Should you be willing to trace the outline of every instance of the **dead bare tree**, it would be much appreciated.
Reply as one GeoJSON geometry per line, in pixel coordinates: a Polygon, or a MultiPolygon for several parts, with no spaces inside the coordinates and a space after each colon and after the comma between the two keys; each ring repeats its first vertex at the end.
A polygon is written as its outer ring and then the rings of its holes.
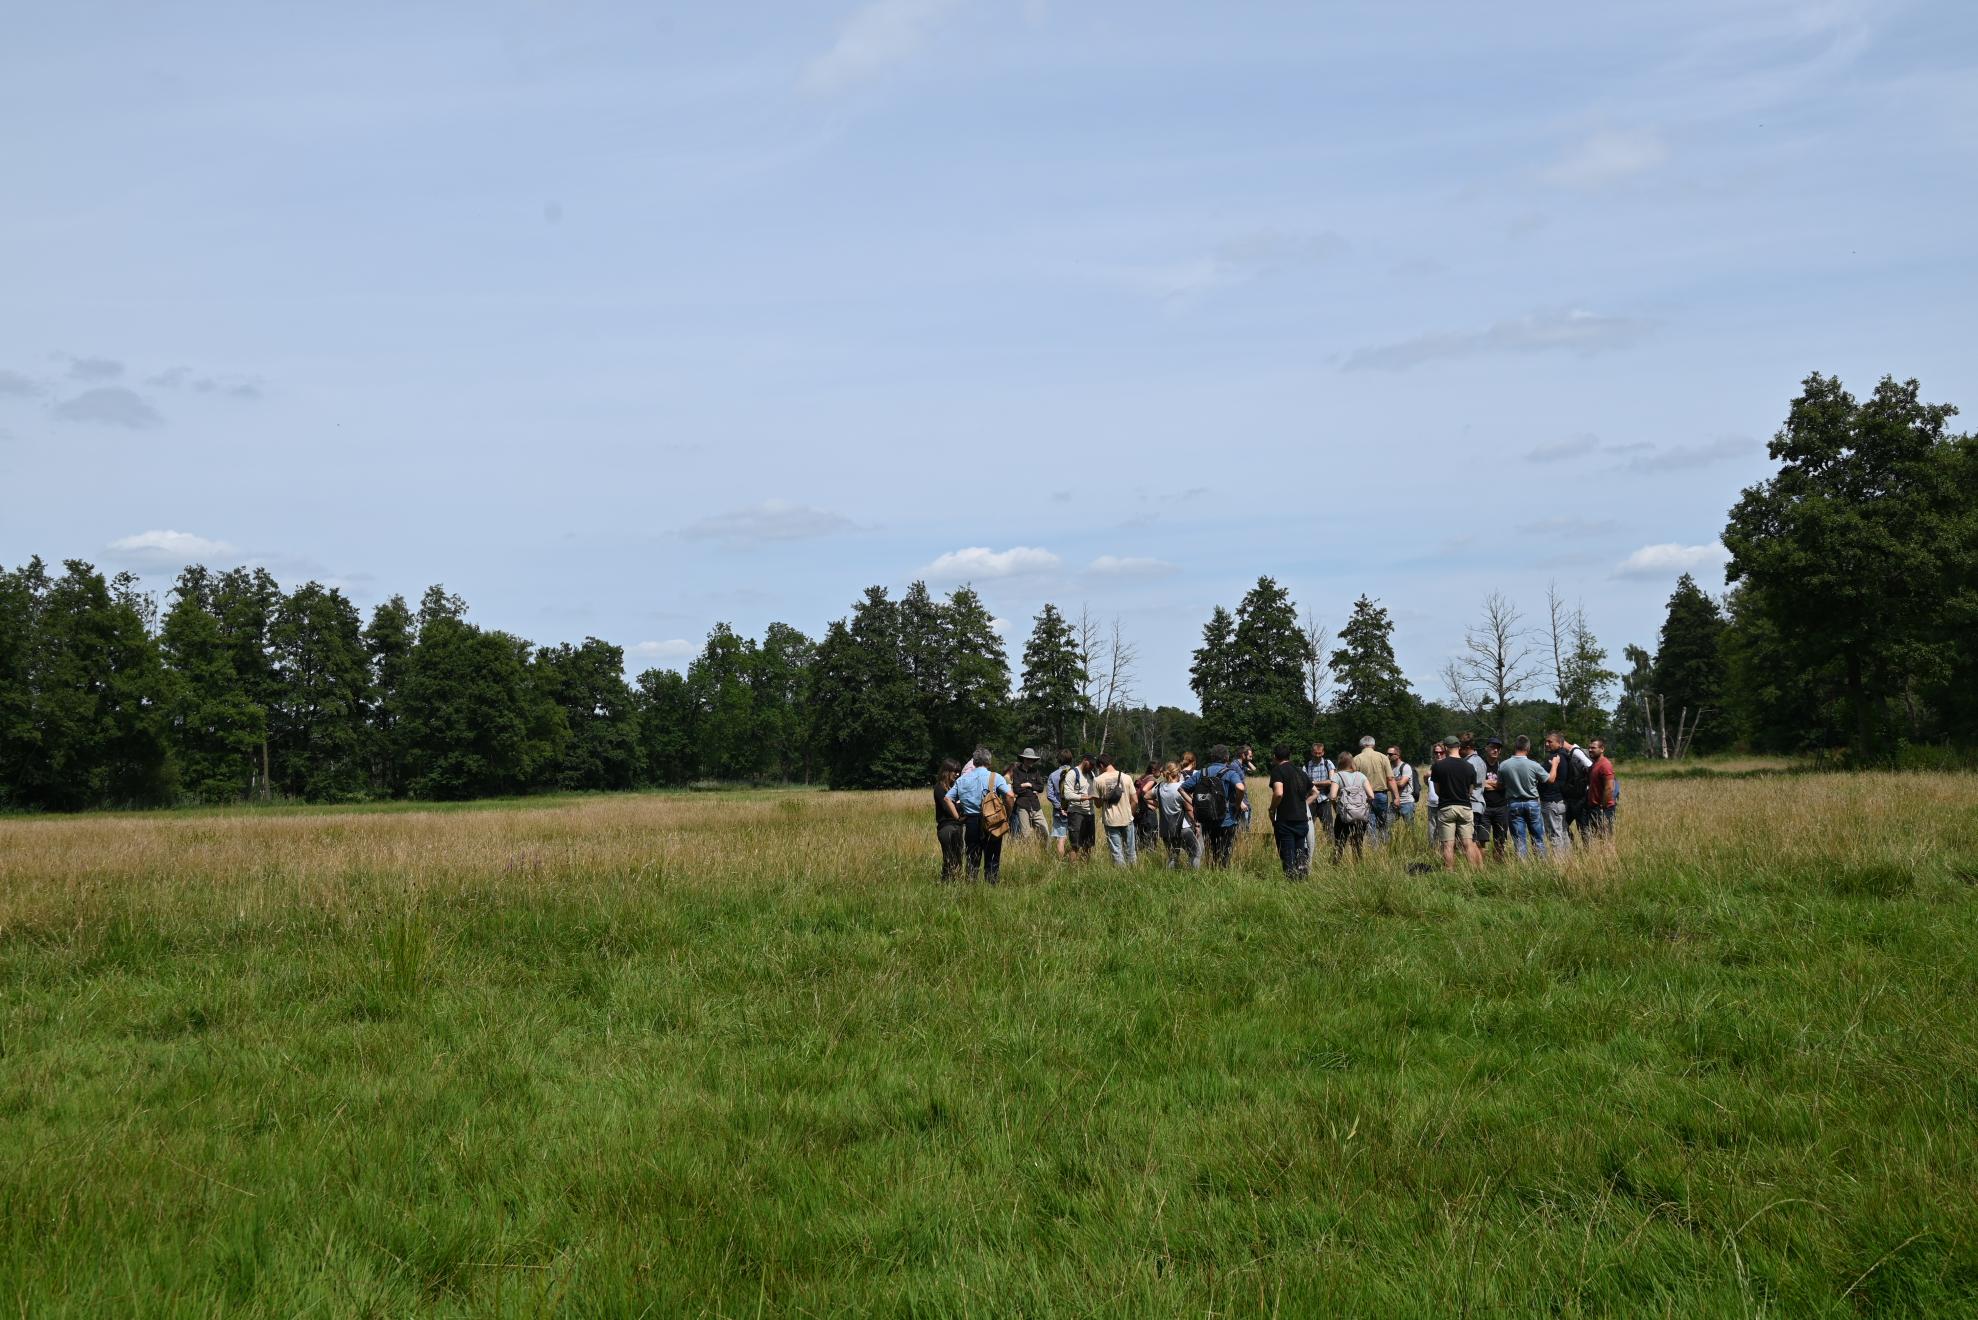
{"type": "Polygon", "coordinates": [[[1530,641],[1530,633],[1522,625],[1522,615],[1502,593],[1494,592],[1485,599],[1483,619],[1466,630],[1464,650],[1445,667],[1444,678],[1458,704],[1476,714],[1480,722],[1487,723],[1500,738],[1508,737],[1508,707],[1533,688],[1539,676],[1530,641]]]}
{"type": "Polygon", "coordinates": [[[1105,677],[1099,688],[1103,694],[1099,751],[1105,752],[1115,709],[1133,701],[1138,647],[1125,639],[1120,619],[1115,615],[1110,628],[1110,635],[1102,643],[1105,660],[1105,677]]]}
{"type": "Polygon", "coordinates": [[[1328,689],[1331,683],[1332,671],[1327,659],[1330,636],[1325,625],[1316,620],[1308,607],[1301,631],[1307,644],[1309,657],[1305,663],[1306,695],[1315,714],[1323,712],[1328,689]]]}
{"type": "Polygon", "coordinates": [[[1089,721],[1095,711],[1095,701],[1101,682],[1098,663],[1103,640],[1099,623],[1091,615],[1088,605],[1082,603],[1076,626],[1076,644],[1082,673],[1079,745],[1082,750],[1090,746],[1089,721]]]}

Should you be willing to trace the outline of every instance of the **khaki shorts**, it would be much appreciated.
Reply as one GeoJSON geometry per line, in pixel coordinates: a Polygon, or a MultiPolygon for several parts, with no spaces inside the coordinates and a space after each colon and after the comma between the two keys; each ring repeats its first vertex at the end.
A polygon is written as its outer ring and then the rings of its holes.
{"type": "Polygon", "coordinates": [[[1439,845],[1454,843],[1460,845],[1469,845],[1474,837],[1472,808],[1466,805],[1446,805],[1438,808],[1435,823],[1435,842],[1439,845]]]}

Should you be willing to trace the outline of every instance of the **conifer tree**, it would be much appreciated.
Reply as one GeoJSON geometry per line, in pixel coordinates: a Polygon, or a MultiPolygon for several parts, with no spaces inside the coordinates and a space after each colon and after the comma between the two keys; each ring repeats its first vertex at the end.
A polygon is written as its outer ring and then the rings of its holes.
{"type": "Polygon", "coordinates": [[[1077,640],[1071,624],[1055,606],[1047,602],[1034,620],[1033,629],[1024,650],[1021,705],[1024,737],[1041,737],[1052,750],[1070,746],[1082,716],[1090,714],[1085,708],[1084,692],[1088,677],[1080,658],[1077,640]]]}
{"type": "Polygon", "coordinates": [[[1392,647],[1392,623],[1388,612],[1374,600],[1363,595],[1357,599],[1348,621],[1338,635],[1339,644],[1330,659],[1339,684],[1334,711],[1339,743],[1349,746],[1366,734],[1382,740],[1412,741],[1419,729],[1419,703],[1401,672],[1392,647]]]}
{"type": "Polygon", "coordinates": [[[1204,737],[1212,742],[1236,742],[1243,737],[1235,681],[1237,663],[1235,621],[1227,609],[1217,606],[1203,629],[1203,645],[1194,652],[1190,673],[1190,684],[1197,697],[1202,716],[1204,737]]]}
{"type": "Polygon", "coordinates": [[[1311,736],[1314,715],[1307,693],[1306,677],[1311,647],[1299,622],[1297,609],[1286,590],[1266,575],[1244,596],[1237,609],[1233,634],[1233,657],[1229,679],[1232,692],[1232,720],[1240,738],[1266,748],[1278,742],[1302,744],[1311,736]]]}

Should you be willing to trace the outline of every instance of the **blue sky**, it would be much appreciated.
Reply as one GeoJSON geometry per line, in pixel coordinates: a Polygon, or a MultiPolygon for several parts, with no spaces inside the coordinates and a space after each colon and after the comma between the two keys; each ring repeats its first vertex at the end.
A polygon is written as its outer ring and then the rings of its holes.
{"type": "Polygon", "coordinates": [[[180,561],[264,562],[289,585],[314,576],[369,604],[438,581],[468,598],[474,619],[546,642],[596,635],[628,647],[630,667],[683,662],[717,619],[752,633],[778,618],[818,634],[869,583],[974,581],[1019,646],[1042,601],[1119,620],[1141,650],[1140,697],[1189,705],[1187,658],[1208,612],[1268,572],[1335,629],[1362,591],[1394,611],[1401,660],[1425,696],[1485,594],[1501,589],[1536,614],[1553,579],[1611,647],[1651,639],[1677,571],[1720,585],[1715,535],[1806,371],[1920,377],[1928,397],[1977,407],[1978,13],[1970,5],[1723,0],[1627,5],[1017,3],[917,0],[719,6],[611,3],[74,4],[16,14],[0,64],[0,561],[79,556],[166,585],[180,561]]]}

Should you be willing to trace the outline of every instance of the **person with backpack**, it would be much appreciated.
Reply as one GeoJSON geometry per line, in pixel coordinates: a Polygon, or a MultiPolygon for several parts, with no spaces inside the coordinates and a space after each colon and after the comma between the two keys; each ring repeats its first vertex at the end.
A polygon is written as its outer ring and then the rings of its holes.
{"type": "Polygon", "coordinates": [[[1160,780],[1160,767],[1150,759],[1145,770],[1135,783],[1138,800],[1135,823],[1140,851],[1151,854],[1159,841],[1159,817],[1156,793],[1160,780]]]}
{"type": "Polygon", "coordinates": [[[1095,759],[1098,771],[1091,783],[1092,800],[1104,827],[1110,856],[1116,866],[1134,866],[1137,861],[1137,844],[1135,826],[1137,795],[1133,780],[1118,768],[1110,755],[1102,753],[1095,759]]]}
{"type": "Polygon", "coordinates": [[[977,747],[972,758],[973,768],[959,776],[945,796],[959,808],[963,820],[967,876],[973,882],[979,871],[988,884],[999,883],[1002,842],[1009,829],[1009,816],[1014,797],[1008,779],[990,769],[990,754],[987,748],[977,747]]]}
{"type": "Polygon", "coordinates": [[[1405,831],[1411,825],[1415,814],[1417,773],[1413,765],[1402,756],[1399,745],[1387,748],[1390,771],[1390,780],[1393,793],[1392,803],[1393,815],[1398,822],[1397,829],[1405,831]]]}
{"type": "Polygon", "coordinates": [[[1055,843],[1057,853],[1060,859],[1065,858],[1070,832],[1070,818],[1068,806],[1060,795],[1061,781],[1066,770],[1073,764],[1074,756],[1070,749],[1060,749],[1057,755],[1058,765],[1045,780],[1044,797],[1051,810],[1051,836],[1055,843]]]}
{"type": "Polygon", "coordinates": [[[1546,751],[1546,775],[1540,786],[1541,801],[1546,819],[1547,843],[1556,854],[1563,855],[1570,851],[1569,827],[1577,820],[1579,804],[1584,801],[1591,761],[1582,750],[1572,744],[1560,730],[1547,732],[1544,740],[1546,751]]]}
{"type": "Polygon", "coordinates": [[[1304,879],[1308,872],[1311,849],[1311,809],[1315,791],[1304,771],[1292,761],[1290,746],[1279,743],[1272,751],[1271,790],[1271,812],[1274,838],[1287,880],[1304,879]]]}
{"type": "Polygon", "coordinates": [[[1242,817],[1246,789],[1242,767],[1231,760],[1227,744],[1218,744],[1211,749],[1211,764],[1188,777],[1183,784],[1192,799],[1194,818],[1206,841],[1210,866],[1221,869],[1230,865],[1238,822],[1242,817]]]}
{"type": "Polygon", "coordinates": [[[1312,808],[1313,831],[1312,844],[1314,854],[1321,841],[1331,838],[1333,819],[1333,765],[1322,740],[1311,743],[1310,755],[1304,769],[1316,792],[1312,808]]]}
{"type": "Polygon", "coordinates": [[[1339,865],[1350,842],[1356,862],[1362,860],[1373,815],[1374,794],[1368,774],[1356,768],[1355,759],[1342,752],[1337,759],[1334,776],[1334,810],[1333,865],[1339,865]]]}
{"type": "Polygon", "coordinates": [[[1097,838],[1095,810],[1092,798],[1093,761],[1088,757],[1081,758],[1063,773],[1061,792],[1067,804],[1070,821],[1068,856],[1070,860],[1083,860],[1091,855],[1097,838]]]}
{"type": "Polygon", "coordinates": [[[1170,762],[1162,769],[1153,795],[1159,823],[1158,832],[1166,851],[1167,869],[1177,869],[1179,855],[1186,851],[1191,869],[1200,869],[1202,858],[1198,831],[1192,812],[1192,800],[1182,786],[1182,772],[1175,763],[1170,762]]]}
{"type": "Polygon", "coordinates": [[[1039,754],[1033,747],[1025,747],[1019,754],[1016,765],[1008,772],[1015,796],[1012,818],[1012,836],[1019,839],[1030,837],[1040,841],[1046,837],[1041,798],[1045,778],[1040,766],[1039,754]]]}

